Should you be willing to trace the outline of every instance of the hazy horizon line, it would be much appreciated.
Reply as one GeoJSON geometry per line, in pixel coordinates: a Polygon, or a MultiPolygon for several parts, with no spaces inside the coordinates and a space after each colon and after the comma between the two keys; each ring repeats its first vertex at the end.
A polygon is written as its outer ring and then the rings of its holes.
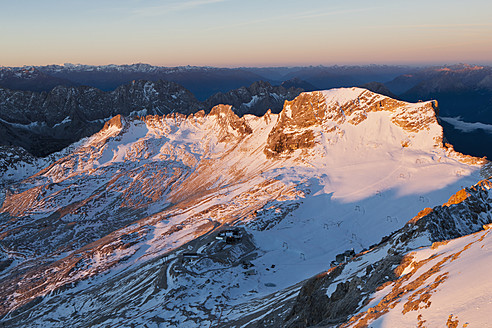
{"type": "Polygon", "coordinates": [[[59,66],[93,66],[97,67],[112,66],[122,66],[147,65],[155,67],[170,68],[192,67],[201,68],[225,68],[229,69],[250,68],[287,68],[332,67],[357,67],[378,66],[401,67],[448,67],[462,65],[474,67],[475,66],[492,66],[492,62],[473,63],[469,62],[458,61],[456,62],[442,62],[412,63],[363,63],[317,64],[307,64],[277,65],[273,64],[257,65],[226,65],[222,66],[210,65],[194,65],[190,64],[184,65],[171,65],[153,64],[146,62],[138,62],[118,64],[113,63],[103,64],[95,64],[73,63],[69,62],[34,65],[25,64],[21,66],[7,65],[0,65],[0,68],[23,68],[36,67],[59,66]]]}

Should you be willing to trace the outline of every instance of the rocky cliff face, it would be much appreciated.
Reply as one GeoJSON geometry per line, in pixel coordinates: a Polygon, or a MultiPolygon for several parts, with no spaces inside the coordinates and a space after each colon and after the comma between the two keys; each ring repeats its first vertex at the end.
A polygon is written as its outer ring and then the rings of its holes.
{"type": "Polygon", "coordinates": [[[286,103],[283,111],[280,113],[278,122],[271,132],[268,139],[265,153],[270,157],[284,153],[290,153],[296,149],[305,148],[312,148],[314,145],[314,132],[311,128],[315,126],[320,126],[324,121],[327,108],[326,100],[321,92],[304,93],[294,100],[286,103]]]}

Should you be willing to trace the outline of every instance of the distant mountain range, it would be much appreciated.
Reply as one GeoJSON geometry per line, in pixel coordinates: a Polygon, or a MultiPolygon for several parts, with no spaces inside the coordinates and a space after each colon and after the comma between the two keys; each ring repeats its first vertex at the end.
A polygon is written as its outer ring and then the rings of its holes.
{"type": "MultiPolygon", "coordinates": [[[[187,66],[183,67],[164,67],[145,64],[96,66],[67,64],[63,65],[51,65],[47,66],[0,68],[0,87],[11,89],[33,91],[49,91],[56,85],[74,86],[81,85],[94,87],[104,91],[112,91],[121,85],[129,83],[134,80],[141,80],[156,81],[161,80],[175,82],[190,90],[201,102],[218,92],[226,93],[231,90],[246,86],[258,81],[266,81],[274,85],[279,85],[283,82],[293,79],[302,80],[305,86],[311,86],[315,89],[325,89],[344,86],[356,86],[373,81],[386,82],[402,74],[412,73],[415,69],[403,66],[338,66],[326,67],[322,66],[285,68],[286,67],[260,68],[224,68],[187,66]]],[[[304,91],[313,91],[308,88],[304,91]]]]}
{"type": "MultiPolygon", "coordinates": [[[[44,156],[100,129],[102,121],[117,114],[128,115],[145,109],[147,113],[164,114],[173,112],[188,113],[201,109],[208,110],[218,103],[232,104],[235,112],[240,115],[248,113],[262,116],[268,108],[277,113],[281,108],[284,100],[291,100],[302,91],[311,91],[336,87],[360,86],[396,99],[414,102],[436,99],[440,105],[440,116],[455,118],[462,122],[492,124],[492,67],[461,64],[457,65],[421,68],[404,66],[335,66],[244,68],[184,67],[162,67],[145,64],[97,66],[65,64],[33,67],[0,67],[0,85],[3,100],[0,104],[0,133],[3,138],[2,145],[20,145],[37,156],[44,156]],[[161,98],[147,101],[144,97],[130,102],[131,94],[123,95],[126,90],[130,91],[147,84],[141,80],[155,82],[156,90],[167,83],[175,82],[192,93],[183,91],[187,98],[172,104],[174,98],[170,93],[166,103],[161,99],[166,90],[158,90],[161,98]],[[60,123],[67,117],[78,122],[69,139],[60,132],[60,124],[53,130],[53,126],[60,123]],[[27,125],[45,122],[50,131],[38,127],[27,134],[25,129],[8,123],[27,125]],[[47,104],[53,96],[67,99],[68,104],[55,103],[47,104]],[[37,133],[37,144],[29,145],[25,140],[33,133],[37,133]],[[14,120],[5,117],[12,111],[21,115],[14,120]],[[39,119],[41,115],[56,116],[56,121],[39,119]],[[20,90],[26,93],[13,92],[8,90],[20,90]],[[113,103],[109,105],[108,98],[113,98],[113,103]],[[78,112],[81,116],[80,121],[76,118],[78,112]]],[[[447,121],[442,122],[446,138],[460,151],[475,155],[492,157],[492,134],[486,129],[463,130],[447,121]]]]}

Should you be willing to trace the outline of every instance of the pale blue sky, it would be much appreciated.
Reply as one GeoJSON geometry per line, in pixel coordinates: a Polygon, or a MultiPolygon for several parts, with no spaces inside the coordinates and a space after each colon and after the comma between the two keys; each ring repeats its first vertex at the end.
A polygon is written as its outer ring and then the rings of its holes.
{"type": "Polygon", "coordinates": [[[139,62],[168,66],[189,65],[238,66],[325,65],[340,64],[426,64],[463,62],[481,64],[492,64],[492,0],[389,1],[385,0],[364,1],[360,0],[331,1],[311,0],[298,1],[286,0],[165,0],[0,0],[0,65],[7,66],[58,64],[67,62],[89,64],[129,64],[139,62]]]}

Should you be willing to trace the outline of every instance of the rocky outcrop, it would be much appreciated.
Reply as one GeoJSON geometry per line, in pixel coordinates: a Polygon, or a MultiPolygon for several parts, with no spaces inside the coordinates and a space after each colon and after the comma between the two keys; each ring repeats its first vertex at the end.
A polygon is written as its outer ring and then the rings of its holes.
{"type": "Polygon", "coordinates": [[[315,142],[314,137],[314,132],[308,128],[321,124],[327,109],[326,100],[321,92],[314,92],[310,93],[304,93],[293,100],[285,103],[283,111],[281,112],[277,123],[270,133],[267,142],[265,149],[265,154],[269,157],[273,157],[280,154],[286,153],[288,154],[297,149],[313,147],[315,142]]]}
{"type": "Polygon", "coordinates": [[[461,162],[474,165],[474,164],[478,164],[482,165],[488,163],[488,161],[486,157],[481,158],[469,155],[463,154],[454,150],[454,146],[448,143],[444,143],[444,148],[446,151],[447,155],[451,157],[458,158],[461,162]]]}
{"type": "Polygon", "coordinates": [[[124,122],[124,118],[119,114],[117,115],[106,122],[103,127],[102,131],[104,131],[109,129],[112,127],[114,127],[118,129],[122,129],[123,127],[124,122]]]}
{"type": "MultiPolygon", "coordinates": [[[[350,280],[339,282],[345,268],[345,263],[333,268],[327,272],[308,280],[303,286],[291,311],[284,322],[284,327],[300,327],[325,326],[336,325],[346,321],[359,308],[359,304],[365,300],[365,295],[373,293],[380,286],[386,282],[397,278],[393,268],[400,264],[403,257],[399,254],[394,255],[389,255],[384,258],[369,265],[358,275],[353,276],[350,280]],[[327,296],[327,285],[334,285],[333,292],[327,296]]],[[[362,257],[358,257],[351,260],[355,262],[362,262],[362,257]]]]}
{"type": "Polygon", "coordinates": [[[218,105],[213,107],[209,115],[211,116],[215,116],[217,123],[219,127],[219,142],[229,141],[234,138],[235,139],[240,138],[252,133],[253,131],[249,125],[246,122],[244,118],[239,118],[232,110],[232,106],[228,105],[218,105]]]}
{"type": "Polygon", "coordinates": [[[397,96],[392,92],[382,83],[373,81],[365,84],[361,85],[361,88],[364,88],[376,93],[384,95],[397,100],[397,96]]]}
{"type": "Polygon", "coordinates": [[[233,110],[238,116],[242,116],[245,114],[253,114],[261,117],[269,108],[272,113],[279,113],[282,109],[283,105],[286,100],[292,100],[304,90],[300,88],[294,87],[286,88],[282,86],[273,86],[267,82],[261,81],[252,83],[249,87],[243,87],[224,93],[219,92],[207,99],[204,103],[206,108],[211,108],[216,105],[221,104],[227,104],[232,105],[233,110]]]}

